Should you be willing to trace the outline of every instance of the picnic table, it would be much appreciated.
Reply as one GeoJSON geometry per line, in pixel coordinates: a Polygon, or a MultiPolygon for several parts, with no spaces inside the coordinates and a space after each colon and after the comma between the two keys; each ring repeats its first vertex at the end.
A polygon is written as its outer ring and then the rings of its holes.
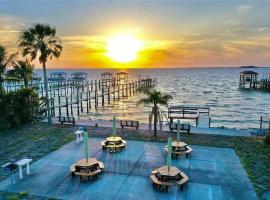
{"type": "Polygon", "coordinates": [[[105,141],[101,141],[102,148],[103,150],[108,149],[109,149],[110,152],[117,152],[122,151],[125,147],[126,143],[127,142],[120,137],[118,136],[109,136],[111,137],[107,137],[105,141]]]}
{"type": "Polygon", "coordinates": [[[153,187],[159,189],[164,192],[168,192],[168,187],[171,186],[176,183],[176,184],[180,186],[181,190],[183,190],[183,186],[188,182],[188,178],[185,174],[185,173],[180,170],[176,167],[172,166],[168,167],[169,166],[163,166],[153,171],[151,176],[150,177],[153,183],[153,187]]]}
{"type": "Polygon", "coordinates": [[[103,173],[104,168],[104,164],[96,159],[97,158],[89,158],[87,159],[83,159],[76,162],[78,163],[71,165],[70,169],[72,176],[75,175],[79,176],[81,181],[84,179],[90,180],[88,179],[94,179],[96,180],[98,175],[103,173]]]}
{"type": "Polygon", "coordinates": [[[77,161],[77,165],[83,167],[90,167],[98,163],[97,159],[95,158],[88,158],[88,162],[86,159],[84,159],[77,161]]]}
{"type": "Polygon", "coordinates": [[[76,135],[76,143],[79,143],[83,141],[83,135],[84,131],[82,130],[78,130],[73,133],[76,135]]]}
{"type": "MultiPolygon", "coordinates": [[[[184,142],[173,141],[172,144],[172,157],[173,159],[177,159],[178,157],[182,155],[186,156],[187,159],[189,155],[192,151],[194,150],[190,147],[184,142]]],[[[168,151],[168,147],[166,146],[165,145],[164,149],[167,153],[168,151]]]]}

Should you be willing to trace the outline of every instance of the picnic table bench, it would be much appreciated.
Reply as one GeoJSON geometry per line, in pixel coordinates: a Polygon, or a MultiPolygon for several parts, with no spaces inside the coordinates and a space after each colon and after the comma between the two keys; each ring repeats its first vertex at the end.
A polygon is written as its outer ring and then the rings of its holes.
{"type": "Polygon", "coordinates": [[[185,184],[186,185],[189,179],[184,173],[179,174],[182,176],[182,179],[176,183],[180,186],[180,188],[182,191],[185,184]]]}
{"type": "Polygon", "coordinates": [[[151,181],[152,179],[153,184],[153,188],[156,188],[162,191],[163,192],[168,192],[168,187],[173,185],[172,183],[158,180],[156,176],[153,174],[151,175],[150,176],[151,181]]]}
{"type": "Polygon", "coordinates": [[[127,120],[120,120],[120,125],[122,128],[127,127],[135,127],[137,130],[139,127],[139,121],[127,120]]]}
{"type": "Polygon", "coordinates": [[[72,117],[68,116],[70,117],[66,116],[59,116],[59,122],[63,125],[65,123],[69,123],[74,125],[75,123],[75,117],[72,117]]]}

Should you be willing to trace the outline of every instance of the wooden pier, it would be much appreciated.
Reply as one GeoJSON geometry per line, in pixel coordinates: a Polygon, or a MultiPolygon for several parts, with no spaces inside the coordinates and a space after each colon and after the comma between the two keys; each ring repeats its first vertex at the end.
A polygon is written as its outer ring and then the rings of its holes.
{"type": "MultiPolygon", "coordinates": [[[[143,87],[150,88],[156,86],[158,80],[148,77],[129,80],[126,73],[118,73],[115,77],[107,73],[101,75],[101,79],[88,81],[86,80],[78,80],[50,81],[48,82],[51,113],[52,117],[58,118],[63,116],[68,118],[72,117],[80,118],[81,115],[86,115],[91,112],[91,109],[96,109],[99,107],[103,107],[114,103],[119,100],[127,98],[137,93],[138,92],[138,88],[143,87]]],[[[40,104],[40,109],[38,118],[42,119],[47,116],[47,107],[45,101],[45,94],[44,83],[39,82],[35,84],[30,84],[30,87],[36,88],[39,95],[43,100],[40,104]]],[[[7,91],[12,90],[16,90],[24,86],[20,84],[13,84],[5,87],[7,91]]]]}

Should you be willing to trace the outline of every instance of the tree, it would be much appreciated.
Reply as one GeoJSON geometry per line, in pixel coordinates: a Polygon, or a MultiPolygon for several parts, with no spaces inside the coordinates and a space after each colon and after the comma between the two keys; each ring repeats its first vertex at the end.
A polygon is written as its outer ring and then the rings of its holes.
{"type": "Polygon", "coordinates": [[[7,76],[11,78],[12,79],[19,80],[23,80],[25,88],[26,87],[28,87],[28,83],[32,78],[34,67],[35,66],[31,64],[29,60],[26,59],[25,61],[21,60],[17,61],[17,62],[13,68],[12,70],[7,71],[7,76]]]}
{"type": "Polygon", "coordinates": [[[39,62],[43,65],[44,82],[46,97],[47,110],[48,118],[48,122],[50,125],[52,121],[51,118],[50,107],[50,103],[48,91],[48,84],[46,68],[46,64],[49,58],[50,59],[55,58],[59,58],[61,54],[62,50],[62,47],[60,39],[56,36],[56,29],[47,24],[35,24],[34,26],[20,33],[19,42],[19,46],[22,50],[23,57],[24,56],[30,56],[31,60],[35,60],[38,55],[39,62]]]}
{"type": "Polygon", "coordinates": [[[162,105],[167,106],[170,99],[172,99],[172,96],[167,94],[161,93],[161,92],[154,89],[142,88],[140,88],[139,91],[143,93],[146,97],[143,98],[139,100],[137,104],[144,104],[148,105],[151,104],[153,105],[152,110],[152,112],[154,116],[154,136],[157,137],[157,125],[159,109],[158,105],[162,105]]]}
{"type": "Polygon", "coordinates": [[[11,54],[9,55],[5,47],[0,44],[0,91],[3,90],[4,76],[7,68],[11,66],[15,63],[15,59],[17,55],[17,53],[13,54],[11,54]]]}

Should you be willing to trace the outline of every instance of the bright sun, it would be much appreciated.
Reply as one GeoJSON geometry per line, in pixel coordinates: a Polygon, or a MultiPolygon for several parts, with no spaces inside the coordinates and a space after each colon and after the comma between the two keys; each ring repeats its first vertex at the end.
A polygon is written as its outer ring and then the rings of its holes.
{"type": "Polygon", "coordinates": [[[137,57],[138,52],[141,50],[143,43],[143,42],[132,35],[126,34],[119,34],[109,39],[107,45],[107,56],[113,60],[118,62],[122,62],[122,63],[134,61],[137,57]]]}

